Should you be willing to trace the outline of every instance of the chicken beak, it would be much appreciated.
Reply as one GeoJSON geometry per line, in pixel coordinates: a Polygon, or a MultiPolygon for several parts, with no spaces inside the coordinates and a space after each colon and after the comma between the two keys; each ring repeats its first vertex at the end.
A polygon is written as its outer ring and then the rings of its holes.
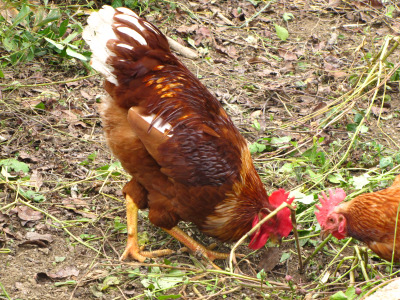
{"type": "Polygon", "coordinates": [[[325,240],[329,235],[330,233],[329,231],[321,230],[320,237],[321,240],[325,240]]]}
{"type": "Polygon", "coordinates": [[[276,234],[271,233],[269,237],[271,242],[276,245],[280,246],[282,241],[282,238],[278,235],[274,235],[276,234]]]}

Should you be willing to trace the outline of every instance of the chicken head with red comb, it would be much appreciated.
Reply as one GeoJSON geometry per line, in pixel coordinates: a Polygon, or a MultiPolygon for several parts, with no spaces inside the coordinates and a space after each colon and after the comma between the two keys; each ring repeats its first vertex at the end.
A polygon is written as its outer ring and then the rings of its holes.
{"type": "MultiPolygon", "coordinates": [[[[265,245],[269,238],[273,240],[279,240],[283,237],[287,237],[291,231],[293,227],[292,222],[290,218],[290,209],[286,207],[277,213],[276,218],[269,220],[265,223],[252,235],[251,240],[249,244],[249,248],[256,250],[260,248],[265,245]]],[[[289,204],[293,203],[294,197],[288,199],[289,194],[284,189],[280,189],[273,192],[269,197],[269,202],[271,206],[275,209],[285,202],[289,204]]],[[[253,221],[252,226],[253,227],[257,225],[261,219],[262,219],[269,214],[262,211],[257,215],[256,215],[253,221]]]]}
{"type": "Polygon", "coordinates": [[[316,207],[319,211],[315,213],[317,219],[323,230],[330,233],[334,236],[339,239],[343,239],[346,235],[346,219],[341,214],[336,211],[339,204],[346,198],[346,194],[344,190],[340,188],[333,190],[329,189],[329,198],[323,191],[321,195],[323,196],[319,195],[319,200],[322,205],[316,205],[316,207]]]}

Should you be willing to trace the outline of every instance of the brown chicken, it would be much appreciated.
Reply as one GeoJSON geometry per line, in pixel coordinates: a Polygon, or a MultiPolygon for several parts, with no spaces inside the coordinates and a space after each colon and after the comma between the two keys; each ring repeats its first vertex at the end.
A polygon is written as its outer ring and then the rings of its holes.
{"type": "Polygon", "coordinates": [[[400,221],[395,222],[398,217],[398,211],[400,203],[400,175],[398,175],[393,183],[389,188],[379,191],[360,195],[348,202],[338,204],[345,199],[346,195],[342,189],[330,190],[328,198],[324,193],[319,198],[322,206],[316,206],[319,210],[316,214],[317,219],[325,233],[330,233],[338,239],[342,239],[346,237],[352,237],[367,244],[370,249],[382,258],[391,261],[394,253],[394,261],[400,262],[400,221]],[[395,236],[396,226],[397,222],[397,231],[395,236]]]}
{"type": "MultiPolygon", "coordinates": [[[[127,212],[128,242],[121,259],[129,257],[142,261],[147,257],[154,257],[167,254],[173,251],[142,251],[137,242],[137,210],[149,208],[149,220],[176,238],[193,251],[197,251],[210,259],[225,258],[226,254],[211,251],[193,240],[176,226],[180,220],[194,223],[201,231],[222,241],[234,241],[239,239],[264,217],[284,202],[291,203],[293,199],[288,199],[288,195],[282,188],[268,196],[262,183],[253,165],[247,144],[218,101],[199,81],[170,51],[166,37],[153,25],[126,8],[113,8],[105,5],[100,11],[90,16],[83,37],[90,46],[93,54],[91,63],[93,68],[105,76],[105,89],[109,95],[102,101],[100,112],[109,147],[132,178],[123,189],[126,200],[127,212]]],[[[269,238],[276,239],[287,236],[292,228],[289,209],[285,208],[253,234],[250,247],[256,249],[262,247],[269,238]]]]}

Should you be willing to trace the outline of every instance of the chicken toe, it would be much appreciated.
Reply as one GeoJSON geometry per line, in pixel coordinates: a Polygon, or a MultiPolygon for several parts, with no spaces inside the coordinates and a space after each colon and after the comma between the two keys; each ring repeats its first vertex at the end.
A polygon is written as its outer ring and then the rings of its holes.
{"type": "Polygon", "coordinates": [[[142,251],[138,244],[137,224],[138,218],[138,207],[129,194],[126,194],[125,198],[126,198],[127,224],[128,235],[127,244],[125,250],[121,256],[119,260],[125,260],[128,258],[132,258],[140,262],[144,262],[146,258],[154,258],[167,255],[174,253],[174,251],[169,249],[165,249],[153,251],[142,251]]]}
{"type": "Polygon", "coordinates": [[[171,229],[167,229],[163,228],[163,230],[167,232],[169,234],[174,237],[179,241],[183,243],[186,247],[196,254],[200,254],[212,262],[216,259],[225,259],[229,257],[229,253],[223,253],[217,252],[205,247],[205,246],[196,241],[185,233],[182,230],[175,226],[171,229]]]}

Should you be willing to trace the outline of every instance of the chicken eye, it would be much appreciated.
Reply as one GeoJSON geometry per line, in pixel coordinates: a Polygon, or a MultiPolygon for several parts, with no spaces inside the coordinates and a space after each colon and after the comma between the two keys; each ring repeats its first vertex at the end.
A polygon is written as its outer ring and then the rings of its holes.
{"type": "Polygon", "coordinates": [[[329,218],[328,221],[329,222],[333,223],[334,221],[334,219],[333,218],[329,218]]]}

